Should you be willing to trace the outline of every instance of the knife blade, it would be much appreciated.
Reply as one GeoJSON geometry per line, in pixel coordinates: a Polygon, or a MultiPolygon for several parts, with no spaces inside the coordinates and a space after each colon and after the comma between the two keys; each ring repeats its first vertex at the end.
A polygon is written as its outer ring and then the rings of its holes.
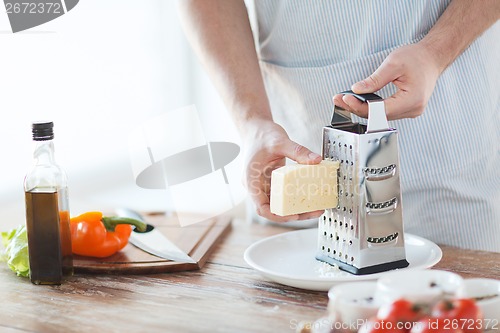
{"type": "Polygon", "coordinates": [[[133,245],[142,250],[158,257],[178,262],[193,263],[197,263],[190,256],[180,249],[157,229],[153,226],[147,223],[139,213],[133,210],[125,208],[120,208],[115,211],[118,216],[133,218],[141,221],[147,224],[147,228],[145,232],[139,232],[134,229],[129,238],[129,242],[133,245]]]}

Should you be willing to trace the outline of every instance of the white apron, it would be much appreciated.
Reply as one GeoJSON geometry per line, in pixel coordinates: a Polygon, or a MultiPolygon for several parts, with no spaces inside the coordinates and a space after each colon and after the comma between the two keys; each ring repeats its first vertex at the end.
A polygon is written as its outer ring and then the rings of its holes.
{"type": "MultiPolygon", "coordinates": [[[[440,77],[424,114],[417,118],[390,122],[400,132],[401,181],[405,230],[442,244],[500,252],[500,102],[500,22],[497,22],[467,49],[440,77]]],[[[286,129],[291,139],[318,153],[321,149],[322,127],[329,124],[333,107],[332,98],[335,93],[348,89],[353,83],[370,75],[391,51],[403,45],[418,41],[425,35],[448,5],[449,0],[416,0],[410,1],[388,0],[367,1],[341,0],[254,0],[254,30],[257,41],[257,49],[274,119],[286,129]]],[[[378,93],[385,98],[395,92],[391,84],[378,93]]]]}

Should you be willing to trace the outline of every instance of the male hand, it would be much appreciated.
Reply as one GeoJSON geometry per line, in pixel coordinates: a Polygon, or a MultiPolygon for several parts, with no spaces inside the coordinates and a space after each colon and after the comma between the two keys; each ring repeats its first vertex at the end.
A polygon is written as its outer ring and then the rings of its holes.
{"type": "MultiPolygon", "coordinates": [[[[424,111],[435,86],[437,80],[442,70],[434,57],[434,54],[425,47],[417,43],[404,46],[393,51],[388,56],[374,73],[367,78],[354,84],[351,88],[355,93],[373,93],[379,90],[386,85],[392,82],[398,89],[396,93],[385,100],[385,108],[388,120],[407,118],[414,118],[421,115],[424,111]]],[[[353,96],[339,94],[334,96],[334,103],[339,106],[361,117],[368,118],[368,107],[366,103],[363,103],[353,96]]]]}
{"type": "Polygon", "coordinates": [[[282,127],[271,121],[262,121],[251,131],[247,134],[246,147],[247,147],[246,168],[246,185],[250,195],[256,206],[257,212],[260,216],[275,222],[282,222],[307,219],[319,217],[324,211],[318,211],[281,217],[270,212],[270,192],[271,174],[274,169],[285,165],[285,157],[289,158],[301,164],[317,164],[322,160],[321,156],[290,140],[286,132],[282,127]]]}

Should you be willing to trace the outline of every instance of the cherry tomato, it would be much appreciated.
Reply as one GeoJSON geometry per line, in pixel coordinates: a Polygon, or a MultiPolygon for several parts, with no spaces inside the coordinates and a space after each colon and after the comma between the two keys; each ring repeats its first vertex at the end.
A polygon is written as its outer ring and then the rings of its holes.
{"type": "Polygon", "coordinates": [[[363,324],[358,331],[358,333],[383,333],[390,332],[401,333],[405,333],[409,332],[404,328],[404,323],[399,323],[395,322],[387,321],[377,318],[372,318],[363,324]]]}
{"type": "Polygon", "coordinates": [[[477,333],[482,332],[482,328],[481,321],[483,317],[482,312],[473,299],[467,299],[444,300],[437,303],[432,311],[432,317],[443,318],[453,325],[458,327],[463,330],[464,333],[477,333]]]}
{"type": "Polygon", "coordinates": [[[416,322],[425,316],[424,309],[425,309],[423,305],[415,304],[405,299],[400,299],[391,303],[381,306],[377,314],[377,318],[388,321],[397,322],[416,322]]]}

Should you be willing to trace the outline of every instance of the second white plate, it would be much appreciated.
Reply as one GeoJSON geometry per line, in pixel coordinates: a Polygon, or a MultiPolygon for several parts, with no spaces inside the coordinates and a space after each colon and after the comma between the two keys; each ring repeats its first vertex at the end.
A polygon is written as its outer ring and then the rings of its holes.
{"type": "MultiPolygon", "coordinates": [[[[364,275],[354,275],[334,268],[315,259],[315,255],[317,239],[317,229],[305,229],[284,233],[261,240],[250,246],[244,253],[244,259],[248,264],[269,279],[281,284],[308,290],[327,291],[334,285],[343,282],[374,280],[388,272],[364,275]]],[[[428,268],[439,262],[442,256],[442,251],[436,244],[426,239],[410,234],[405,234],[406,258],[410,265],[403,269],[428,268]]]]}

